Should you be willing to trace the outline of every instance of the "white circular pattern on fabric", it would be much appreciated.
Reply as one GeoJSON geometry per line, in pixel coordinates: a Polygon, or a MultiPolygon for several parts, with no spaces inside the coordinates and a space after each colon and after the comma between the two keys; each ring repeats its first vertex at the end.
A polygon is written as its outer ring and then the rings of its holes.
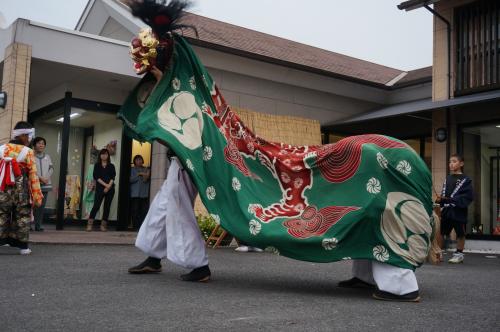
{"type": "Polygon", "coordinates": [[[209,200],[211,200],[215,199],[216,195],[216,191],[214,187],[212,186],[208,186],[210,187],[207,187],[206,191],[206,195],[209,200]]]}
{"type": "Polygon", "coordinates": [[[381,216],[381,231],[384,238],[391,250],[406,261],[415,266],[423,263],[426,257],[430,244],[430,237],[432,232],[431,219],[420,200],[413,196],[402,192],[392,192],[387,195],[386,205],[384,211],[381,216]]]}
{"type": "Polygon", "coordinates": [[[386,262],[388,259],[389,261],[389,253],[387,249],[382,245],[378,245],[373,248],[373,255],[377,260],[381,262],[386,262]]]}
{"type": "Polygon", "coordinates": [[[203,118],[201,109],[196,103],[194,96],[190,92],[182,91],[184,92],[175,93],[165,101],[159,109],[157,114],[159,125],[171,134],[183,145],[187,148],[193,150],[201,146],[201,138],[203,130],[203,118]]]}
{"type": "Polygon", "coordinates": [[[337,247],[338,242],[339,241],[335,238],[326,238],[322,240],[322,247],[326,250],[332,250],[337,247]]]}
{"type": "Polygon", "coordinates": [[[213,219],[216,224],[219,225],[220,225],[220,219],[219,215],[214,214],[210,214],[210,215],[213,219]]]}
{"type": "Polygon", "coordinates": [[[252,153],[256,150],[255,149],[253,143],[251,143],[251,142],[247,144],[247,148],[251,154],[252,153]]]}
{"type": "Polygon", "coordinates": [[[291,179],[290,180],[290,176],[287,173],[283,172],[282,172],[280,176],[281,180],[285,183],[289,183],[291,179]]]}
{"type": "Polygon", "coordinates": [[[194,171],[194,166],[191,160],[189,159],[186,160],[186,165],[188,168],[189,169],[192,171],[194,171]]]}
{"type": "Polygon", "coordinates": [[[234,191],[240,191],[241,187],[241,184],[239,180],[237,179],[239,178],[233,177],[232,180],[232,187],[234,191]]]}
{"type": "Polygon", "coordinates": [[[278,255],[280,255],[280,253],[278,249],[272,246],[268,246],[270,247],[266,247],[265,250],[265,251],[270,252],[273,254],[278,255]]]}
{"type": "Polygon", "coordinates": [[[203,152],[203,160],[205,161],[209,161],[212,157],[213,153],[211,147],[209,146],[205,146],[203,152]]]}
{"type": "Polygon", "coordinates": [[[366,189],[369,193],[373,194],[377,194],[380,193],[381,189],[381,185],[379,180],[375,178],[371,178],[367,183],[366,185],[366,189]]]}
{"type": "Polygon", "coordinates": [[[388,161],[382,153],[378,152],[376,156],[378,162],[381,168],[386,169],[388,168],[388,161]]]}
{"type": "Polygon", "coordinates": [[[398,171],[407,176],[411,173],[412,169],[410,163],[405,160],[399,162],[396,168],[398,171]]]}
{"type": "Polygon", "coordinates": [[[178,78],[174,78],[172,81],[172,86],[174,90],[179,91],[181,87],[181,82],[178,78]]]}
{"type": "Polygon", "coordinates": [[[294,186],[296,189],[300,188],[303,184],[303,179],[301,178],[296,178],[294,181],[294,186]]]}
{"type": "Polygon", "coordinates": [[[262,227],[261,223],[255,220],[251,220],[249,223],[249,230],[252,235],[258,235],[260,232],[262,227]]]}
{"type": "Polygon", "coordinates": [[[342,260],[350,260],[353,258],[349,257],[343,257],[342,260]]]}
{"type": "Polygon", "coordinates": [[[196,82],[194,76],[190,78],[189,81],[190,86],[193,91],[196,90],[196,82]]]}

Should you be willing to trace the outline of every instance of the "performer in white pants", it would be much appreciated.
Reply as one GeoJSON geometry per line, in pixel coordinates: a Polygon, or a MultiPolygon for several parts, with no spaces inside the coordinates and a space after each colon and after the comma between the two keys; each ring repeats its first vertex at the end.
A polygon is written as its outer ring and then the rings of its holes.
{"type": "Polygon", "coordinates": [[[129,269],[129,273],[137,274],[161,272],[160,260],[165,257],[172,262],[185,268],[194,269],[189,273],[181,276],[182,280],[189,281],[208,281],[211,275],[208,265],[208,259],[205,248],[205,243],[200,232],[193,209],[197,192],[196,188],[176,157],[172,157],[166,180],[152,202],[148,213],[139,231],[135,245],[149,257],[142,263],[129,269]]]}
{"type": "Polygon", "coordinates": [[[377,288],[373,295],[374,298],[384,300],[391,300],[417,302],[420,300],[418,286],[414,271],[407,269],[401,268],[384,263],[368,260],[354,260],[352,268],[353,278],[339,283],[339,287],[358,288],[377,288]]]}

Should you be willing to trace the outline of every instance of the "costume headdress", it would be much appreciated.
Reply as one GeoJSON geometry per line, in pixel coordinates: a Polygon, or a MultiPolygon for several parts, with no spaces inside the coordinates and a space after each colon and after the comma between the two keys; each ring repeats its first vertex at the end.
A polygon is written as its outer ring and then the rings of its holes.
{"type": "Polygon", "coordinates": [[[125,1],[129,6],[133,15],[139,18],[152,28],[141,28],[139,35],[131,40],[130,53],[134,63],[134,68],[137,74],[142,74],[151,69],[153,65],[163,70],[170,59],[173,48],[173,43],[172,34],[176,30],[186,28],[190,28],[196,31],[195,27],[179,23],[179,19],[183,16],[184,10],[190,6],[190,1],[172,0],[167,4],[166,0],[159,1],[151,0],[131,0],[125,1]]]}

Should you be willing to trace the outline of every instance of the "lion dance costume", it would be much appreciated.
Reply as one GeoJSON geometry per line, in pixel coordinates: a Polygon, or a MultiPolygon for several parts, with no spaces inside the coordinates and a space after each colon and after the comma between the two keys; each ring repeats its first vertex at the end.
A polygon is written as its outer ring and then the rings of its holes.
{"type": "Polygon", "coordinates": [[[151,26],[152,30],[140,34],[158,39],[157,44],[148,39],[143,45],[134,40],[131,47],[137,70],[147,70],[151,62],[149,45],[169,45],[164,61],[169,64],[161,79],[151,92],[151,74],[146,75],[132,92],[122,108],[120,115],[128,130],[134,137],[144,141],[160,140],[167,143],[175,153],[195,184],[209,213],[226,230],[249,245],[269,250],[294,259],[318,262],[330,262],[342,260],[354,260],[354,278],[345,286],[366,285],[377,285],[378,298],[415,301],[419,300],[418,287],[414,272],[425,260],[430,247],[433,228],[431,184],[430,172],[421,158],[406,143],[390,137],[370,134],[345,138],[337,143],[320,146],[298,146],[268,141],[255,135],[239,118],[227,103],[206,69],[193,51],[187,40],[174,32],[180,25],[159,24],[170,22],[166,8],[172,8],[184,2],[171,0],[168,5],[146,1],[132,1],[132,13],[151,26]]]}

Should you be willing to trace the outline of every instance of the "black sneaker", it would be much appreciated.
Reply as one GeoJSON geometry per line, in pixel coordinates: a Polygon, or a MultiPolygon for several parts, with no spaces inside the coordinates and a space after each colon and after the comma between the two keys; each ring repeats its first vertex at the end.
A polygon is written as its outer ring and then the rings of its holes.
{"type": "Polygon", "coordinates": [[[353,278],[339,282],[338,285],[339,287],[350,288],[358,288],[371,289],[375,289],[375,285],[366,282],[356,277],[353,277],[353,278]]]}
{"type": "Polygon", "coordinates": [[[190,273],[181,275],[181,279],[184,281],[202,282],[206,282],[210,280],[211,273],[209,268],[208,265],[207,265],[192,270],[190,273]]]}
{"type": "Polygon", "coordinates": [[[373,298],[374,298],[378,300],[390,301],[409,302],[419,302],[420,300],[419,292],[418,290],[413,292],[402,295],[398,295],[383,291],[379,290],[378,290],[373,293],[373,298]]]}
{"type": "Polygon", "coordinates": [[[148,257],[148,258],[138,265],[130,268],[128,270],[129,273],[134,274],[142,274],[153,273],[157,273],[161,272],[162,268],[160,262],[161,260],[156,258],[150,257],[148,257]]]}

